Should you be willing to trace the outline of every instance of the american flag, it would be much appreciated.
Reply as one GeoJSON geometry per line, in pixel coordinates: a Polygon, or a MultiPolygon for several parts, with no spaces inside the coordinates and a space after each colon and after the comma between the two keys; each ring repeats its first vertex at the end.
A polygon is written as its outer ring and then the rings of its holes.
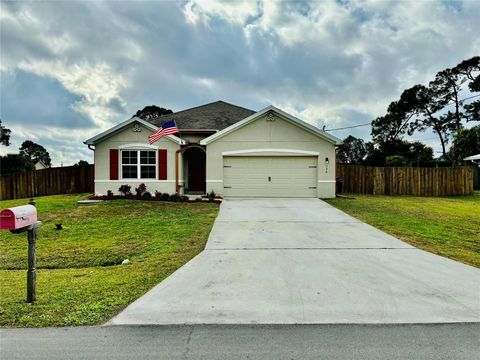
{"type": "Polygon", "coordinates": [[[158,140],[163,136],[178,133],[178,131],[175,120],[171,120],[163,124],[161,128],[160,128],[156,131],[152,133],[148,136],[149,143],[151,144],[158,140]]]}

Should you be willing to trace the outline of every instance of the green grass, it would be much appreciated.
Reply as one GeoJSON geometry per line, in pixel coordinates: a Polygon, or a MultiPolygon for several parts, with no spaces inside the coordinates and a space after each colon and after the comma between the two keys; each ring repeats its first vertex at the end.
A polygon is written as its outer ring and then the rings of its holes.
{"type": "MultiPolygon", "coordinates": [[[[218,205],[201,203],[180,203],[126,200],[119,200],[101,203],[97,205],[77,206],[75,201],[86,198],[85,194],[41,197],[36,199],[39,218],[44,224],[38,231],[37,250],[37,303],[31,306],[25,302],[26,292],[27,234],[12,234],[6,231],[0,232],[0,326],[28,327],[43,326],[90,325],[103,323],[203,250],[218,209],[218,205]],[[55,223],[62,223],[64,230],[55,230],[55,223]],[[130,259],[130,264],[119,265],[124,259],[130,259]]],[[[26,204],[28,200],[1,201],[2,208],[26,204]]]]}
{"type": "Polygon", "coordinates": [[[351,195],[355,199],[345,199],[341,198],[326,200],[332,205],[359,219],[388,233],[418,248],[480,268],[480,192],[476,191],[473,196],[443,197],[386,196],[372,195],[351,195]]]}

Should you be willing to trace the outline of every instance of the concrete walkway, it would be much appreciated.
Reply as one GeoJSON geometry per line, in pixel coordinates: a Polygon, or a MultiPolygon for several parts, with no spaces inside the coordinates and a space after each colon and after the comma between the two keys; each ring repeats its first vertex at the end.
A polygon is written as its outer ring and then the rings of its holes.
{"type": "Polygon", "coordinates": [[[360,221],[355,219],[317,199],[227,199],[221,206],[205,250],[110,321],[109,325],[132,324],[241,324],[414,323],[480,322],[480,271],[475,268],[419,250],[360,221]]]}

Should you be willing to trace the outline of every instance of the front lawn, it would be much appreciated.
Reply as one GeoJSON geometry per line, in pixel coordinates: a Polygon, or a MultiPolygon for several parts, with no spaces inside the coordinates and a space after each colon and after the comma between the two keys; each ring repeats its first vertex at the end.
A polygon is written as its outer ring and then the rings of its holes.
{"type": "MultiPolygon", "coordinates": [[[[37,244],[37,303],[32,306],[25,302],[26,292],[27,244],[26,234],[12,234],[7,231],[0,232],[0,326],[42,326],[87,325],[103,323],[203,250],[218,209],[217,205],[209,203],[181,203],[127,200],[117,200],[94,205],[78,206],[75,201],[87,198],[83,195],[59,195],[36,198],[39,217],[44,226],[39,230],[37,244]],[[64,230],[55,230],[56,223],[61,223],[64,230]],[[130,263],[121,265],[123,259],[129,259],[130,263]]],[[[2,208],[26,204],[28,199],[1,201],[2,208]]]]}
{"type": "Polygon", "coordinates": [[[346,199],[340,198],[327,200],[327,202],[353,216],[394,236],[418,248],[480,268],[480,191],[471,196],[443,197],[386,196],[374,195],[350,195],[355,199],[346,199]]]}

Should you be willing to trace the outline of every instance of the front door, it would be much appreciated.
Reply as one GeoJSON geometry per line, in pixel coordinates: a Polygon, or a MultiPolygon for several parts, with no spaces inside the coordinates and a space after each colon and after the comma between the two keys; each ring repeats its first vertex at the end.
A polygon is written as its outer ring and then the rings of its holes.
{"type": "Polygon", "coordinates": [[[205,152],[198,148],[192,148],[187,150],[185,154],[187,158],[188,183],[188,187],[187,191],[192,192],[200,192],[205,193],[206,189],[206,159],[205,152]]]}

